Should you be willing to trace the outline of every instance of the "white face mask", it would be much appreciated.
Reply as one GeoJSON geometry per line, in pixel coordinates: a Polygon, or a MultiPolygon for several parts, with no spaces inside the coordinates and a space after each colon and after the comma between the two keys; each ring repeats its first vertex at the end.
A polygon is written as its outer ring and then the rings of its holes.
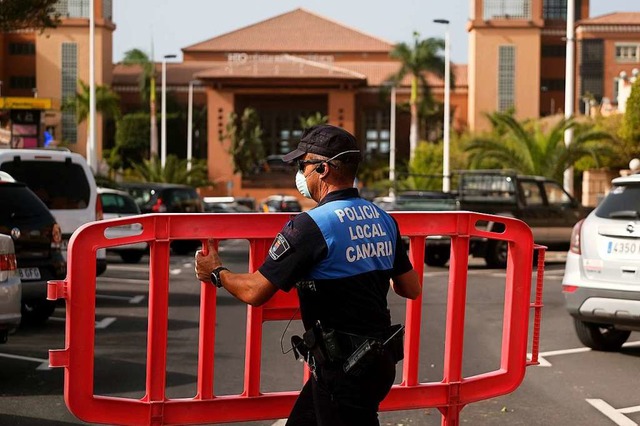
{"type": "Polygon", "coordinates": [[[296,186],[301,195],[305,197],[310,199],[312,198],[306,181],[306,178],[302,171],[298,171],[296,174],[295,182],[296,180],[296,186]]]}

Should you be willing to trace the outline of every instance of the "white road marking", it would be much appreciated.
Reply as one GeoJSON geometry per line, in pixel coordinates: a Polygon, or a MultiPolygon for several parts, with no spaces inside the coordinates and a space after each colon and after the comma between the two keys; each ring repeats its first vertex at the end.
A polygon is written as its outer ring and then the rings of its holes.
{"type": "Polygon", "coordinates": [[[133,297],[129,300],[130,305],[131,304],[139,304],[143,299],[144,301],[145,296],[143,295],[138,295],[133,297]]]}
{"type": "Polygon", "coordinates": [[[95,329],[104,329],[106,328],[114,322],[116,321],[116,318],[112,317],[107,317],[99,321],[97,321],[95,325],[95,329]]]}
{"type": "Polygon", "coordinates": [[[171,275],[177,275],[182,273],[182,269],[180,268],[172,268],[174,269],[170,269],[170,271],[169,271],[171,275]]]}
{"type": "Polygon", "coordinates": [[[106,282],[118,283],[127,284],[135,284],[148,286],[149,284],[149,279],[138,279],[126,278],[104,277],[100,277],[98,278],[101,283],[106,282]]]}
{"type": "Polygon", "coordinates": [[[49,363],[49,361],[47,360],[35,358],[4,353],[0,353],[0,357],[2,357],[21,360],[32,362],[36,362],[40,364],[37,368],[37,370],[50,370],[49,363]]]}
{"type": "Polygon", "coordinates": [[[618,410],[613,407],[601,399],[586,399],[586,401],[603,414],[611,420],[618,426],[638,426],[638,424],[627,417],[622,413],[622,410],[618,410]]]}
{"type": "MultiPolygon", "coordinates": [[[[593,351],[589,348],[585,347],[580,347],[582,348],[577,348],[561,350],[542,352],[539,353],[538,359],[539,363],[538,367],[550,367],[553,365],[544,358],[546,357],[579,353],[588,352],[593,351]]],[[[634,341],[623,344],[622,348],[640,346],[640,341],[634,341]]],[[[531,359],[531,353],[528,353],[526,358],[531,359]]]]}
{"type": "Polygon", "coordinates": [[[285,426],[287,419],[279,419],[270,426],[285,426]]]}
{"type": "MultiPolygon", "coordinates": [[[[106,328],[114,322],[116,321],[116,317],[107,317],[103,319],[95,322],[95,329],[104,329],[106,328]]],[[[48,319],[54,321],[63,322],[67,319],[59,317],[53,317],[53,316],[48,319]]]]}
{"type": "Polygon", "coordinates": [[[143,300],[145,296],[143,295],[139,295],[131,297],[127,296],[120,296],[110,295],[96,294],[96,298],[98,299],[102,299],[117,300],[127,301],[131,304],[136,304],[143,300]]]}

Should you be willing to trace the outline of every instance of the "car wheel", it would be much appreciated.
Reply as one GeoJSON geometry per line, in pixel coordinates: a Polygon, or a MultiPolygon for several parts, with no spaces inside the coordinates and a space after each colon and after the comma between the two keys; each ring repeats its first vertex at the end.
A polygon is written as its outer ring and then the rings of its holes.
{"type": "Polygon", "coordinates": [[[442,250],[431,248],[425,247],[425,263],[429,266],[441,267],[445,265],[449,260],[450,256],[450,252],[448,248],[446,250],[442,250]]]}
{"type": "Polygon", "coordinates": [[[487,265],[491,268],[506,268],[507,263],[508,251],[508,244],[506,241],[498,240],[490,240],[487,245],[487,249],[485,257],[485,261],[487,265]]]}
{"type": "Polygon", "coordinates": [[[618,351],[630,336],[630,331],[615,329],[612,325],[589,323],[574,318],[574,323],[576,332],[581,343],[590,348],[601,351],[618,351]]]}
{"type": "Polygon", "coordinates": [[[53,313],[56,307],[56,303],[57,302],[43,299],[33,300],[23,301],[21,309],[22,317],[22,324],[37,325],[44,323],[53,313]]]}
{"type": "Polygon", "coordinates": [[[121,258],[123,262],[131,264],[138,263],[141,259],[143,257],[144,253],[143,251],[135,250],[126,250],[119,253],[121,258]]]}

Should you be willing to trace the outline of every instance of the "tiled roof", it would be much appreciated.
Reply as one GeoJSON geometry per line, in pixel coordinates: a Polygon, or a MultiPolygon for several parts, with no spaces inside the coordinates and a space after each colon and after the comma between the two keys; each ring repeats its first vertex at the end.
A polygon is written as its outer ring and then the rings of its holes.
{"type": "MultiPolygon", "coordinates": [[[[388,78],[399,70],[400,66],[398,62],[339,62],[340,66],[365,75],[369,86],[381,86],[388,78]]],[[[452,70],[455,77],[455,87],[465,87],[468,85],[467,80],[467,64],[462,65],[452,64],[452,70]]],[[[430,87],[444,86],[444,80],[432,74],[427,74],[426,79],[430,87]]],[[[410,76],[406,76],[402,82],[402,86],[411,86],[410,76]]]]}
{"type": "MultiPolygon", "coordinates": [[[[220,64],[219,62],[183,62],[181,63],[167,63],[167,84],[188,84],[191,80],[195,79],[195,74],[220,64]]],[[[137,85],[142,71],[141,67],[136,65],[128,66],[119,63],[114,65],[113,72],[113,80],[112,85],[137,85]]],[[[156,67],[157,84],[160,84],[161,72],[161,63],[156,63],[156,67]]]]}
{"type": "Polygon", "coordinates": [[[301,8],[294,10],[248,26],[184,48],[183,52],[196,51],[237,52],[284,52],[288,53],[331,52],[388,52],[393,48],[393,44],[377,37],[371,36],[301,8]]]}
{"type": "MultiPolygon", "coordinates": [[[[397,72],[400,66],[398,62],[393,61],[377,62],[341,62],[332,64],[312,61],[290,55],[269,56],[274,61],[254,62],[243,64],[223,62],[199,62],[167,63],[167,85],[186,85],[195,78],[209,79],[232,78],[279,78],[304,79],[321,78],[326,79],[366,81],[368,86],[380,86],[393,74],[397,72]]],[[[141,69],[137,66],[125,66],[120,63],[114,66],[113,73],[113,85],[137,85],[141,69]]],[[[452,64],[452,68],[455,78],[455,87],[463,88],[468,85],[466,64],[452,64]]],[[[427,81],[431,87],[443,86],[443,80],[433,74],[427,74],[427,81]]],[[[402,81],[402,86],[410,86],[410,77],[408,76],[402,81]]],[[[161,64],[156,64],[156,71],[159,80],[161,69],[161,64]]]]}
{"type": "Polygon", "coordinates": [[[358,80],[366,81],[366,76],[362,74],[341,66],[308,60],[290,55],[281,55],[277,56],[270,56],[270,61],[255,61],[242,64],[230,63],[220,63],[197,74],[197,78],[315,78],[324,78],[358,80]]]}
{"type": "Polygon", "coordinates": [[[640,25],[640,12],[615,12],[613,13],[607,14],[582,20],[578,22],[578,25],[640,25]]]}

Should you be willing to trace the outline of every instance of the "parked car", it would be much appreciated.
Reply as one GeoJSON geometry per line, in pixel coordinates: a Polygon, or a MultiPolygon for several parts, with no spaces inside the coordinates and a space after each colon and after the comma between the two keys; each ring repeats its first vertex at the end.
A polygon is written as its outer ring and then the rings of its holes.
{"type": "MultiPolygon", "coordinates": [[[[102,219],[103,212],[93,174],[86,161],[81,155],[65,149],[0,149],[0,170],[9,174],[18,181],[26,184],[44,203],[51,213],[62,230],[62,252],[66,259],[67,244],[72,234],[82,225],[93,221],[102,219]]],[[[106,252],[103,248],[97,251],[96,265],[97,275],[102,274],[106,269],[106,252]]]]}
{"type": "Polygon", "coordinates": [[[609,351],[617,351],[628,339],[632,330],[640,330],[640,174],[613,179],[611,191],[589,215],[574,226],[562,284],[568,312],[573,317],[576,332],[581,342],[586,346],[596,350],[609,351]]]}
{"type": "MultiPolygon", "coordinates": [[[[102,203],[103,209],[104,219],[112,219],[129,217],[141,214],[139,207],[131,196],[127,192],[112,189],[99,187],[98,192],[102,203]]],[[[125,263],[138,263],[147,251],[147,243],[142,242],[117,246],[107,250],[118,254],[125,263]]],[[[140,224],[135,223],[130,225],[114,227],[108,228],[105,232],[105,236],[111,239],[125,237],[140,234],[142,229],[140,224]]]]}
{"type": "Polygon", "coordinates": [[[245,205],[240,203],[233,197],[204,197],[203,200],[204,211],[210,213],[246,213],[254,211],[245,205]]]}
{"type": "MultiPolygon", "coordinates": [[[[372,201],[385,211],[419,211],[423,212],[444,211],[454,211],[460,209],[460,204],[455,194],[436,191],[405,191],[393,196],[377,197],[372,201]]],[[[443,266],[448,262],[450,255],[450,238],[445,236],[435,235],[431,235],[426,238],[425,257],[425,263],[431,266],[443,266]]],[[[408,249],[408,239],[404,240],[408,249]]]]}
{"type": "Polygon", "coordinates": [[[263,200],[260,205],[259,210],[263,212],[301,212],[302,208],[297,198],[293,196],[283,195],[272,195],[263,200]]]}
{"type": "Polygon", "coordinates": [[[40,323],[46,321],[55,309],[55,302],[47,300],[47,280],[64,279],[66,272],[66,262],[61,251],[62,239],[61,229],[50,212],[45,205],[25,184],[6,180],[0,180],[0,233],[8,236],[12,239],[18,266],[17,272],[22,282],[21,307],[22,319],[24,323],[40,323]]]}
{"type": "Polygon", "coordinates": [[[17,264],[13,242],[10,236],[0,234],[0,343],[6,343],[9,334],[15,330],[20,323],[21,319],[21,281],[17,271],[17,264]]]}
{"type": "MultiPolygon", "coordinates": [[[[142,213],[202,213],[204,210],[202,200],[194,188],[186,185],[162,183],[124,183],[119,186],[131,195],[140,208],[142,213]]],[[[197,240],[177,240],[172,242],[171,246],[174,252],[184,255],[197,249],[202,244],[197,240]]]]}

